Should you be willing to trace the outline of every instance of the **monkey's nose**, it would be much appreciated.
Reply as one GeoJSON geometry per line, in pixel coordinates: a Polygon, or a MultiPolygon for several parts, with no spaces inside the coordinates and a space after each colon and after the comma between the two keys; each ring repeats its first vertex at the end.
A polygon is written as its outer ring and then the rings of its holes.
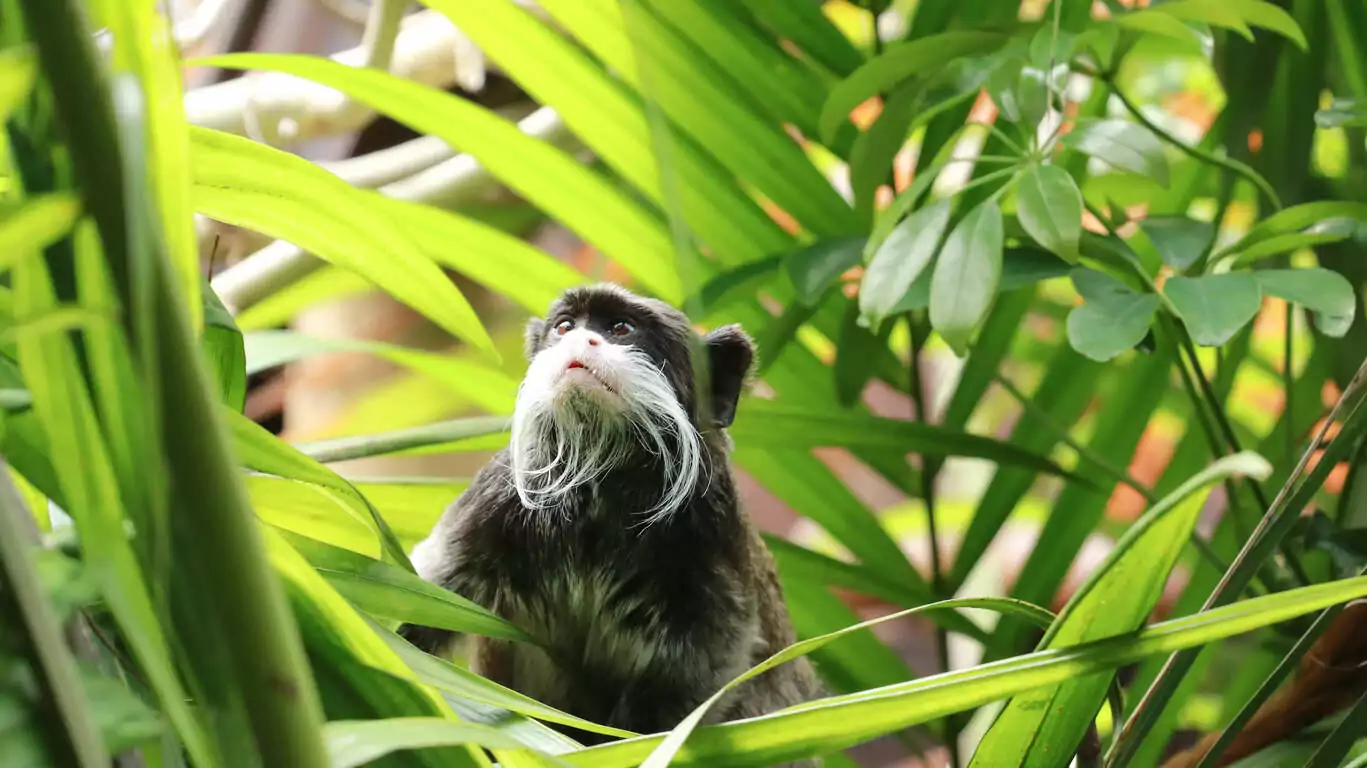
{"type": "Polygon", "coordinates": [[[588,344],[591,346],[596,346],[600,344],[600,339],[595,336],[590,336],[588,339],[588,344]]]}

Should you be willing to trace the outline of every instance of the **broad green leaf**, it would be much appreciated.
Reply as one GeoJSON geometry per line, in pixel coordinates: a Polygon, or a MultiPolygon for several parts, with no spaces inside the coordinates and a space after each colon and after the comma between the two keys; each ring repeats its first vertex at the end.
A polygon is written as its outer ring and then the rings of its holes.
{"type": "MultiPolygon", "coordinates": [[[[1222,459],[1159,502],[1127,530],[1103,562],[1078,589],[1039,645],[1041,649],[1062,648],[1129,632],[1141,626],[1157,603],[1171,571],[1186,545],[1211,488],[1231,476],[1244,475],[1264,480],[1272,467],[1258,454],[1244,453],[1222,459]]],[[[1054,689],[1040,689],[1014,697],[997,719],[975,752],[973,766],[1013,765],[1028,766],[1053,765],[1073,754],[1102,703],[1109,683],[1109,676],[1098,675],[1069,681],[1054,689]]]]}
{"type": "Polygon", "coordinates": [[[513,123],[467,101],[375,69],[349,67],[327,59],[301,55],[234,54],[198,60],[200,65],[239,69],[272,69],[312,80],[337,89],[421,133],[436,135],[473,157],[509,187],[596,246],[667,301],[682,300],[682,289],[674,264],[674,248],[666,228],[650,211],[634,202],[603,178],[555,147],[524,134],[513,123]]]}
{"type": "Polygon", "coordinates": [[[1062,167],[1051,165],[1036,165],[1027,170],[1019,179],[1017,189],[1017,215],[1026,232],[1041,245],[1069,263],[1077,262],[1083,209],[1082,196],[1071,176],[1062,167]]]}
{"type": "MultiPolygon", "coordinates": [[[[1033,246],[1023,246],[1004,249],[1001,280],[997,289],[998,294],[1005,293],[1049,279],[1069,275],[1069,265],[1054,255],[1033,246]]],[[[922,271],[921,275],[913,282],[909,290],[893,308],[891,314],[896,314],[924,309],[929,306],[933,271],[922,271]]]]}
{"type": "Polygon", "coordinates": [[[797,300],[808,306],[814,306],[820,303],[828,290],[844,272],[860,263],[865,240],[861,237],[824,240],[784,257],[784,267],[796,291],[797,300]]]}
{"type": "Polygon", "coordinates": [[[1213,241],[1216,229],[1212,223],[1188,218],[1184,216],[1152,216],[1140,221],[1139,227],[1152,244],[1163,262],[1179,272],[1184,271],[1196,261],[1213,241]]]}
{"type": "Polygon", "coordinates": [[[960,30],[891,45],[879,56],[865,63],[832,89],[822,110],[819,123],[821,137],[828,142],[857,106],[869,98],[886,91],[907,78],[931,72],[957,58],[987,52],[1002,44],[1005,38],[999,34],[973,30],[960,30]]]}
{"type": "Polygon", "coordinates": [[[478,604],[426,581],[410,572],[351,551],[283,531],[282,536],[345,598],[371,615],[454,631],[529,643],[533,639],[523,631],[478,604]]]}
{"type": "Polygon", "coordinates": [[[1255,39],[1242,12],[1237,8],[1238,2],[1224,2],[1220,0],[1173,0],[1153,6],[1150,10],[1179,20],[1200,22],[1233,30],[1251,42],[1255,39]]]}
{"type": "Polygon", "coordinates": [[[1195,277],[1172,277],[1163,285],[1163,292],[1173,304],[1196,343],[1205,346],[1218,346],[1223,344],[1256,315],[1261,306],[1262,294],[1257,280],[1250,273],[1228,273],[1195,277]]]}
{"type": "Polygon", "coordinates": [[[1000,208],[994,200],[988,200],[966,214],[947,237],[932,275],[930,289],[929,316],[933,327],[958,356],[965,356],[977,328],[989,312],[1000,285],[1002,273],[1003,222],[1000,208]]]}
{"type": "Polygon", "coordinates": [[[952,205],[952,199],[944,198],[918,210],[899,224],[876,251],[868,265],[860,285],[859,304],[863,316],[875,330],[881,326],[934,257],[948,223],[952,205]]]}
{"type": "Polygon", "coordinates": [[[1367,103],[1354,99],[1336,99],[1331,106],[1315,111],[1315,124],[1321,128],[1348,127],[1356,127],[1367,126],[1367,103]]]}
{"type": "Polygon", "coordinates": [[[332,768],[354,768],[371,763],[396,751],[471,744],[492,748],[517,748],[522,746],[518,741],[494,728],[433,717],[397,717],[378,720],[333,720],[324,725],[324,734],[332,768]]]}
{"type": "Polygon", "coordinates": [[[606,735],[631,737],[635,733],[586,721],[555,709],[511,689],[501,686],[466,669],[422,652],[392,632],[372,623],[372,631],[411,671],[412,675],[426,685],[471,701],[498,708],[522,715],[606,735]]]}
{"type": "Polygon", "coordinates": [[[205,305],[202,312],[203,322],[202,341],[212,378],[217,383],[222,401],[228,408],[240,412],[244,408],[247,386],[246,357],[243,336],[236,323],[207,282],[202,279],[201,296],[205,305]]]}
{"type": "Polygon", "coordinates": [[[20,260],[38,252],[65,236],[72,228],[81,214],[81,204],[76,198],[66,194],[54,193],[32,198],[0,220],[0,274],[20,260]]]}
{"type": "MultiPolygon", "coordinates": [[[[1262,0],[1233,0],[1229,4],[1234,6],[1244,21],[1250,26],[1270,30],[1294,42],[1303,52],[1310,48],[1304,33],[1294,18],[1285,10],[1273,2],[1262,0]]],[[[1207,5],[1212,4],[1215,0],[1203,0],[1207,5]]]]}
{"type": "Polygon", "coordinates": [[[770,401],[751,399],[742,406],[729,433],[738,445],[750,448],[768,447],[793,449],[822,446],[862,446],[892,450],[901,455],[909,453],[937,456],[962,456],[988,459],[1003,465],[1024,467],[1050,474],[1069,474],[1045,458],[997,440],[922,422],[878,417],[844,412],[823,412],[807,407],[796,407],[770,401]]]}
{"type": "Polygon", "coordinates": [[[321,258],[357,272],[449,331],[497,359],[495,347],[466,298],[433,262],[426,258],[396,221],[374,206],[370,198],[307,160],[244,138],[197,127],[191,129],[195,208],[206,216],[287,240],[321,258]]]}
{"type": "Polygon", "coordinates": [[[867,629],[885,622],[929,611],[971,608],[992,610],[1007,616],[1024,618],[1040,627],[1048,627],[1054,617],[1049,611],[1031,604],[999,598],[960,598],[941,601],[901,611],[857,624],[835,632],[800,641],[771,656],[727,683],[697,707],[655,747],[647,759],[641,763],[641,768],[666,768],[678,753],[691,733],[697,728],[708,711],[715,703],[744,682],[787,662],[806,655],[849,634],[867,629]]]}
{"type": "Polygon", "coordinates": [[[1354,320],[1356,304],[1352,285],[1341,275],[1336,272],[1317,267],[1300,269],[1260,270],[1252,273],[1265,295],[1275,296],[1301,305],[1315,313],[1317,328],[1326,335],[1337,338],[1345,335],[1354,320]]]}
{"type": "Polygon", "coordinates": [[[32,52],[24,49],[16,48],[8,50],[0,51],[0,121],[5,121],[13,110],[27,97],[32,87],[38,69],[32,52]]]}
{"type": "Polygon", "coordinates": [[[364,340],[316,337],[287,331],[257,331],[244,335],[248,374],[321,354],[333,352],[366,352],[380,356],[440,381],[482,408],[495,413],[506,414],[512,412],[518,384],[516,380],[494,367],[454,356],[364,340]]]}
{"type": "Polygon", "coordinates": [[[1099,159],[1116,169],[1148,177],[1165,187],[1169,184],[1169,169],[1162,142],[1152,133],[1139,124],[1122,119],[1107,119],[1094,121],[1081,122],[1074,130],[1063,136],[1061,144],[1065,147],[1099,159]]]}
{"type": "MultiPolygon", "coordinates": [[[[683,767],[716,765],[721,758],[734,765],[771,765],[852,746],[891,732],[1028,691],[1120,667],[1149,656],[1197,646],[1265,627],[1367,594],[1367,577],[1309,586],[1236,603],[1193,616],[1156,624],[1140,631],[1066,648],[1045,650],[1010,659],[863,692],[821,699],[761,717],[697,728],[671,764],[683,767]]],[[[562,756],[568,763],[583,768],[629,768],[637,765],[665,740],[663,735],[652,735],[589,748],[562,756]]]]}
{"type": "Polygon", "coordinates": [[[1115,27],[1136,32],[1158,35],[1182,44],[1184,50],[1189,50],[1196,53],[1203,53],[1202,37],[1196,29],[1169,15],[1158,12],[1154,9],[1146,9],[1138,11],[1122,14],[1115,18],[1115,27]]]}
{"type": "Polygon", "coordinates": [[[1105,362],[1132,348],[1140,342],[1148,332],[1153,316],[1162,302],[1157,295],[1135,293],[1122,283],[1101,272],[1090,270],[1075,270],[1072,276],[1074,285],[1085,301],[1070,311],[1067,322],[1068,340],[1073,349],[1098,362],[1105,362]]]}
{"type": "Polygon", "coordinates": [[[1222,250],[1222,254],[1244,251],[1262,242],[1277,236],[1299,233],[1308,228],[1337,219],[1348,219],[1360,222],[1367,221],[1367,204],[1355,202],[1330,200],[1306,203],[1289,207],[1275,213],[1259,222],[1234,245],[1222,250]]]}

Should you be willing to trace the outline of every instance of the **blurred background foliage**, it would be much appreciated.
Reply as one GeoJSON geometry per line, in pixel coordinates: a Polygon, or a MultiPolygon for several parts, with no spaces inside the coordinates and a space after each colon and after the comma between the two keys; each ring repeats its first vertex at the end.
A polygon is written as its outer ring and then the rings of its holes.
{"type": "MultiPolygon", "coordinates": [[[[0,450],[9,466],[0,504],[0,765],[317,765],[767,765],[802,755],[826,755],[828,765],[1066,765],[1148,765],[1252,713],[1346,602],[1366,595],[1359,366],[1367,356],[1362,303],[1367,277],[1367,7],[1356,0],[425,0],[0,0],[0,415],[0,450]],[[732,432],[744,504],[773,547],[795,624],[836,698],[769,718],[583,747],[545,724],[632,737],[551,709],[409,647],[390,631],[402,619],[525,641],[518,628],[416,579],[405,554],[499,446],[523,368],[522,327],[566,286],[611,279],[678,304],[703,328],[740,321],[757,340],[761,367],[732,432]]],[[[1345,704],[1239,765],[1340,765],[1367,755],[1361,689],[1345,683],[1345,704]]]]}

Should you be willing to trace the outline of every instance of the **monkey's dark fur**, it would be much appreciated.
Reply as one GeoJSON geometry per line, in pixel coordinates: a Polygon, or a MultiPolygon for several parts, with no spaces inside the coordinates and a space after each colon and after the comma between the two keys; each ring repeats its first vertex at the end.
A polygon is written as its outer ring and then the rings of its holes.
{"type": "MultiPolygon", "coordinates": [[[[475,636],[468,647],[472,668],[484,676],[582,718],[640,733],[667,731],[729,680],[795,641],[770,553],[739,505],[727,458],[729,427],[755,354],[750,340],[737,325],[718,328],[700,340],[684,315],[663,302],[638,297],[614,285],[571,289],[551,306],[546,321],[532,319],[527,330],[528,359],[558,342],[555,326],[565,318],[600,335],[602,342],[619,343],[607,330],[624,318],[635,326],[630,343],[642,349],[662,372],[702,436],[702,470],[685,504],[651,525],[641,525],[641,514],[660,499],[664,471],[656,454],[641,444],[623,464],[587,487],[578,488],[562,511],[526,509],[515,489],[509,449],[502,450],[476,475],[471,486],[446,510],[429,539],[434,563],[421,570],[426,578],[484,606],[540,639],[547,649],[475,636]],[[702,401],[696,397],[693,350],[704,350],[711,382],[702,401]]],[[[744,684],[712,708],[706,722],[757,716],[813,698],[821,688],[806,658],[786,663],[744,684]]],[[[440,654],[454,638],[453,633],[408,625],[400,632],[421,649],[440,654]]]]}

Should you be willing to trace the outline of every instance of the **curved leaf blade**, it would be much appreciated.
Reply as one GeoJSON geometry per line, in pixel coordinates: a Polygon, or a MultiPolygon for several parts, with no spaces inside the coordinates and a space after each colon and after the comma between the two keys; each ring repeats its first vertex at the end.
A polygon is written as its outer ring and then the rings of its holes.
{"type": "Polygon", "coordinates": [[[1336,272],[1318,267],[1299,269],[1261,270],[1253,273],[1264,294],[1300,304],[1315,313],[1317,327],[1327,335],[1335,338],[1345,336],[1355,317],[1356,303],[1353,288],[1346,278],[1336,272]]]}
{"type": "Polygon", "coordinates": [[[859,305],[862,316],[875,331],[881,326],[933,259],[949,222],[952,200],[945,197],[917,211],[902,221],[875,252],[862,279],[859,294],[859,305]]]}
{"type": "Polygon", "coordinates": [[[1261,307],[1262,293],[1257,280],[1250,273],[1227,273],[1194,277],[1172,277],[1164,285],[1162,290],[1177,310],[1196,343],[1205,346],[1219,346],[1228,341],[1245,324],[1251,320],[1261,307]]]}
{"type": "Polygon", "coordinates": [[[932,326],[959,356],[965,355],[978,325],[985,319],[994,301],[1002,276],[1004,228],[1001,211],[995,200],[988,200],[966,214],[946,239],[932,275],[930,289],[929,315],[932,326]]]}
{"type": "Polygon", "coordinates": [[[1077,262],[1083,210],[1082,196],[1071,176],[1063,168],[1053,165],[1037,165],[1026,171],[1019,179],[1017,190],[1018,217],[1026,232],[1045,248],[1071,264],[1077,262]]]}

